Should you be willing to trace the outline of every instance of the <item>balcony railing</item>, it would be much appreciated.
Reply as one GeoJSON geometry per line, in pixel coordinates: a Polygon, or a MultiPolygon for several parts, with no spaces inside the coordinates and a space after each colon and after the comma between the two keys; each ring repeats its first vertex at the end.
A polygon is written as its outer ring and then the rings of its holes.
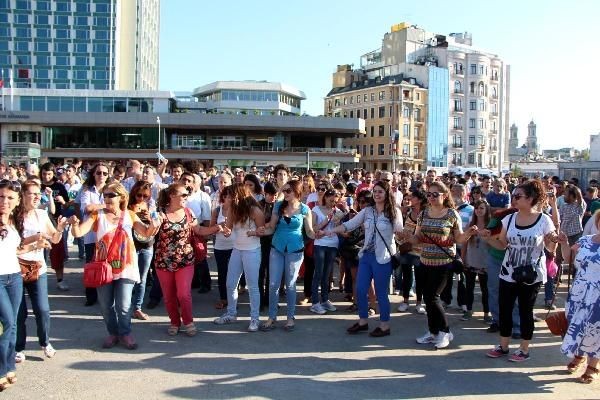
{"type": "Polygon", "coordinates": [[[454,93],[457,94],[464,94],[464,90],[460,89],[454,89],[454,93]]]}
{"type": "Polygon", "coordinates": [[[490,146],[489,149],[490,152],[494,152],[498,150],[498,147],[496,146],[490,146]]]}
{"type": "Polygon", "coordinates": [[[463,131],[463,127],[461,126],[454,126],[453,125],[452,130],[457,131],[463,131]]]}
{"type": "Polygon", "coordinates": [[[455,108],[454,107],[453,112],[461,113],[463,112],[463,108],[461,107],[457,107],[459,108],[455,108]]]}
{"type": "Polygon", "coordinates": [[[492,76],[491,79],[493,81],[497,81],[500,79],[496,76],[492,76]]]}
{"type": "Polygon", "coordinates": [[[464,76],[464,70],[453,70],[453,74],[455,75],[464,76]]]}
{"type": "Polygon", "coordinates": [[[499,115],[498,112],[491,112],[490,115],[493,116],[497,117],[499,115]]]}
{"type": "Polygon", "coordinates": [[[493,129],[489,131],[491,132],[489,133],[494,134],[498,134],[498,130],[493,129]]]}
{"type": "Polygon", "coordinates": [[[463,147],[462,143],[453,143],[452,146],[454,148],[463,148],[463,147]]]}

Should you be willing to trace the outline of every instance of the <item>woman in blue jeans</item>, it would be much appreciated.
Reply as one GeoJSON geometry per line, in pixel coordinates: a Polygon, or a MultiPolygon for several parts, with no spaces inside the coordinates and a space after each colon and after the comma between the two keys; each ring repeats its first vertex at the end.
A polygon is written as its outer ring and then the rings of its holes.
{"type": "MultiPolygon", "coordinates": [[[[140,281],[134,285],[132,297],[133,313],[132,318],[140,320],[148,320],[149,316],[141,310],[145,294],[146,286],[146,282],[153,255],[154,240],[154,236],[142,236],[135,231],[132,231],[135,248],[137,253],[140,281]]],[[[152,185],[144,181],[138,181],[133,186],[130,193],[128,208],[136,214],[142,223],[149,224],[151,219],[150,212],[155,210],[150,210],[151,194],[152,185]]]]}
{"type": "MultiPolygon", "coordinates": [[[[58,243],[61,239],[68,219],[60,216],[56,229],[52,223],[46,211],[39,208],[41,196],[41,185],[34,181],[26,181],[22,186],[21,191],[22,201],[17,210],[17,220],[23,227],[22,237],[26,238],[41,235],[54,243],[58,243]]],[[[40,262],[41,266],[38,280],[31,282],[24,282],[24,287],[29,295],[36,320],[38,341],[46,357],[50,358],[55,355],[55,351],[49,340],[50,318],[50,311],[48,299],[47,274],[47,268],[42,248],[18,256],[23,260],[40,262]]],[[[26,329],[27,307],[25,299],[25,292],[19,310],[17,321],[16,363],[24,361],[27,334],[26,329]]]]}
{"type": "Polygon", "coordinates": [[[1,261],[0,266],[0,392],[17,382],[15,357],[16,353],[17,316],[23,294],[23,284],[20,267],[18,262],[17,255],[37,250],[39,248],[49,248],[50,244],[41,236],[37,235],[21,241],[21,234],[24,226],[15,217],[14,211],[20,200],[20,184],[2,179],[0,183],[0,257],[1,261]]]}
{"type": "Polygon", "coordinates": [[[380,325],[369,333],[371,337],[381,337],[390,335],[390,306],[388,291],[392,269],[391,262],[391,254],[396,254],[395,234],[402,232],[403,228],[402,214],[399,208],[395,206],[395,202],[389,182],[384,181],[377,181],[373,188],[373,204],[364,208],[352,219],[333,229],[319,232],[318,236],[325,234],[331,235],[351,231],[363,225],[365,230],[365,238],[363,247],[359,253],[359,262],[357,278],[357,300],[360,320],[347,329],[347,333],[354,334],[368,330],[368,291],[372,280],[374,281],[376,294],[380,310],[380,325]]]}
{"type": "Polygon", "coordinates": [[[270,223],[256,229],[257,236],[273,235],[269,269],[269,319],[261,325],[261,330],[268,331],[274,328],[277,317],[279,289],[282,276],[285,271],[285,277],[287,304],[287,321],[283,328],[287,331],[291,331],[295,328],[296,282],[304,254],[303,228],[309,238],[314,239],[315,235],[312,224],[312,213],[308,206],[300,201],[302,194],[302,182],[298,180],[292,180],[285,183],[281,189],[283,200],[275,203],[270,223]]]}
{"type": "MultiPolygon", "coordinates": [[[[314,241],[314,271],[311,292],[312,294],[311,299],[312,305],[309,311],[321,315],[327,312],[335,312],[336,308],[329,299],[329,277],[338,252],[339,241],[337,235],[320,237],[314,241]],[[321,289],[321,295],[319,300],[319,285],[321,289]]],[[[344,213],[340,210],[336,208],[336,202],[340,194],[334,189],[329,189],[324,194],[321,204],[312,208],[313,218],[313,226],[315,230],[330,230],[339,225],[344,213]]]]}

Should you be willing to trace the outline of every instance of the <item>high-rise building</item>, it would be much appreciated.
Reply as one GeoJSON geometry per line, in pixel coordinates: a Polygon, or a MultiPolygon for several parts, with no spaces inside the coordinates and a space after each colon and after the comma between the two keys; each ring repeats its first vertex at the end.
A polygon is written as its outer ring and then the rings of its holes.
{"type": "MultiPolygon", "coordinates": [[[[466,33],[443,35],[428,32],[414,25],[403,23],[394,26],[384,36],[381,47],[362,56],[359,69],[350,75],[356,78],[354,82],[348,82],[349,86],[360,87],[364,80],[383,81],[387,78],[402,74],[404,79],[413,78],[420,86],[428,91],[426,138],[427,145],[425,158],[427,167],[464,167],[501,169],[507,160],[508,132],[509,68],[499,56],[473,47],[471,34],[466,33]]],[[[393,122],[391,129],[399,129],[399,120],[393,122]]],[[[362,161],[367,161],[369,156],[361,153],[362,161]]],[[[333,90],[325,100],[326,107],[333,90]]],[[[334,77],[334,90],[336,85],[334,77]]]]}
{"type": "Polygon", "coordinates": [[[158,61],[160,0],[146,0],[142,1],[120,0],[0,0],[0,69],[5,88],[9,86],[12,74],[13,87],[22,88],[57,89],[158,90],[158,61]]]}

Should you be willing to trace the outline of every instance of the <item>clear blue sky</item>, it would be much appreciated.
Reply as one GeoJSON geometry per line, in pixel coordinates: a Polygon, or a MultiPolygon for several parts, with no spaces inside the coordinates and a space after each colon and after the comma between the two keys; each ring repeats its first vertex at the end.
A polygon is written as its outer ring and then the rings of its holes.
{"type": "Polygon", "coordinates": [[[400,0],[358,1],[302,0],[297,2],[229,0],[211,2],[192,0],[162,0],[161,12],[160,90],[188,90],[218,80],[262,80],[286,82],[304,91],[308,98],[303,103],[303,111],[311,115],[323,114],[323,98],[331,88],[331,75],[339,64],[358,64],[362,54],[380,47],[383,36],[393,24],[406,21],[440,34],[467,31],[472,33],[475,46],[497,54],[512,66],[510,120],[518,125],[520,142],[524,141],[529,121],[533,118],[537,124],[538,140],[543,148],[574,147],[582,149],[589,147],[589,135],[600,133],[600,23],[600,0],[576,0],[569,2],[554,0],[457,1],[431,0],[408,1],[400,0]]]}

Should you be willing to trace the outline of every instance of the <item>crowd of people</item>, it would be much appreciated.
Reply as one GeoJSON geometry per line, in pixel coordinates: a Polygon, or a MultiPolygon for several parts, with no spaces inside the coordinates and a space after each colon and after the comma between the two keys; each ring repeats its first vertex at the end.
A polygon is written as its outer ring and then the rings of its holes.
{"type": "Polygon", "coordinates": [[[358,320],[346,329],[348,334],[367,332],[372,338],[391,335],[390,280],[401,299],[396,311],[403,314],[412,311],[410,299],[415,296],[414,313],[427,315],[427,328],[415,342],[444,350],[454,339],[446,311],[451,305],[456,281],[456,300],[464,321],[474,319],[475,288],[477,281],[481,291],[482,321],[490,333],[499,333],[498,342],[485,355],[520,363],[529,359],[535,319],[533,309],[542,286],[546,308],[553,309],[556,284],[562,274],[549,266],[575,263],[574,282],[566,307],[570,324],[561,349],[571,359],[566,369],[572,374],[586,367],[579,380],[589,384],[598,378],[600,308],[598,304],[600,276],[600,201],[595,180],[590,182],[584,197],[577,181],[565,182],[556,177],[497,177],[449,174],[355,170],[295,173],[283,164],[258,170],[204,168],[197,162],[146,164],[131,159],[124,165],[101,161],[89,165],[77,160],[61,167],[50,163],[37,167],[0,166],[0,256],[4,261],[0,267],[0,391],[17,382],[16,364],[26,361],[26,293],[32,305],[40,348],[48,359],[57,354],[50,341],[49,266],[54,272],[57,290],[70,291],[63,274],[69,240],[77,247],[78,257],[88,263],[105,260],[112,268],[112,280],[97,287],[85,287],[86,307],[98,303],[108,333],[101,346],[109,349],[119,344],[133,351],[138,345],[132,333],[132,319],[147,320],[162,299],[169,318],[168,335],[196,335],[191,290],[208,291],[213,288],[208,263],[208,241],[213,243],[219,299],[214,308],[221,314],[213,320],[218,326],[238,321],[238,295],[249,293],[249,332],[296,329],[296,305],[310,305],[309,311],[320,316],[337,310],[329,295],[336,283],[351,304],[348,311],[357,313],[358,320]],[[279,294],[286,296],[285,321],[280,323],[279,294]],[[303,278],[303,299],[297,300],[297,279],[303,278]],[[369,329],[369,318],[379,314],[377,327],[369,329]],[[23,276],[24,266],[34,267],[35,276],[23,276]],[[510,340],[519,342],[511,354],[510,340]]]}

